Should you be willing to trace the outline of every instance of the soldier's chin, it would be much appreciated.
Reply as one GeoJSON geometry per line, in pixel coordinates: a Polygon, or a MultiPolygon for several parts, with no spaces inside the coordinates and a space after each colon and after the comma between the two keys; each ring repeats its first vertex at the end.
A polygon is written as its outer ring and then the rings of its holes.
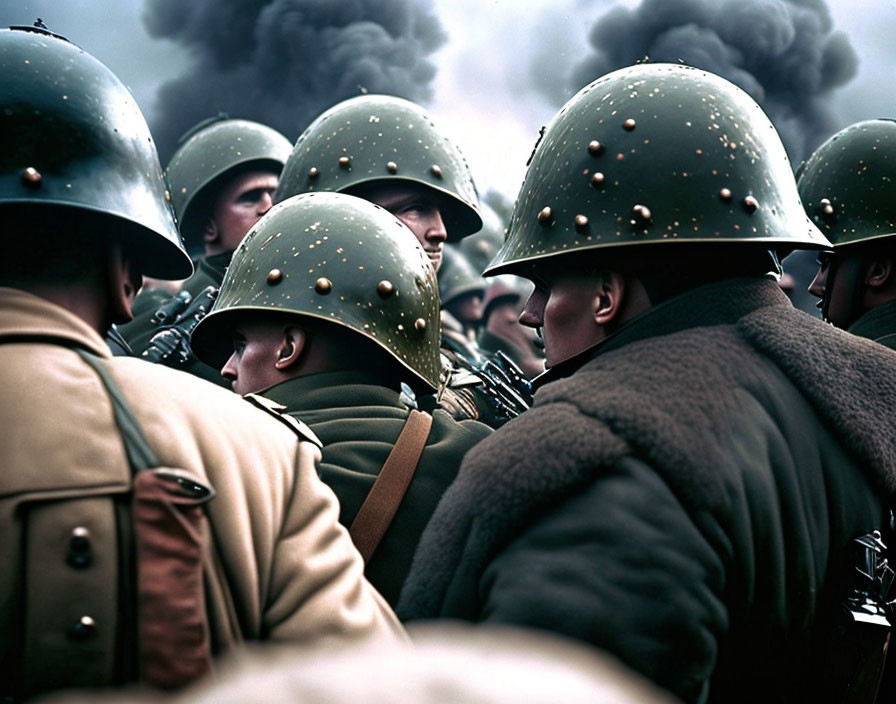
{"type": "Polygon", "coordinates": [[[434,268],[438,270],[440,266],[442,261],[442,257],[441,253],[437,253],[429,252],[428,256],[434,268]]]}

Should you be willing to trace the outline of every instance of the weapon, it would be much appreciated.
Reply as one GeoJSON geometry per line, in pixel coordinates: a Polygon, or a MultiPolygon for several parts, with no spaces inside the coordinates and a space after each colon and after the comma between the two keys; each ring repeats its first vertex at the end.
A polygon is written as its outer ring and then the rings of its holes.
{"type": "Polygon", "coordinates": [[[190,347],[189,340],[194,329],[210,310],[217,295],[217,289],[209,285],[192,299],[188,291],[182,291],[156,311],[152,319],[160,321],[173,320],[170,324],[166,325],[151,337],[148,347],[140,354],[143,359],[173,367],[181,367],[196,359],[190,347]]]}
{"type": "Polygon", "coordinates": [[[896,576],[888,561],[888,551],[879,531],[876,530],[853,540],[854,557],[850,593],[842,604],[841,620],[835,630],[841,645],[836,663],[832,669],[835,686],[828,688],[831,700],[851,704],[870,704],[876,701],[886,663],[888,646],[894,618],[896,601],[891,593],[896,576]]]}
{"type": "Polygon", "coordinates": [[[531,384],[520,367],[501,351],[487,357],[478,353],[478,362],[457,351],[453,353],[462,369],[471,372],[480,381],[485,397],[499,415],[509,420],[519,415],[531,406],[533,399],[531,384]]]}

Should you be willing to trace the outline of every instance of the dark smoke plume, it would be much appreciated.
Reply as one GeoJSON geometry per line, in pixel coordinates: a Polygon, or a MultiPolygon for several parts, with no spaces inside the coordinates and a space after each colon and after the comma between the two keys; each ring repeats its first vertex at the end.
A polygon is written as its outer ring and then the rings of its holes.
{"type": "Polygon", "coordinates": [[[391,94],[420,102],[428,100],[435,67],[427,58],[447,39],[441,24],[431,10],[414,0],[189,0],[147,0],[143,19],[151,35],[172,40],[188,49],[196,60],[182,76],[160,87],[152,128],[164,164],[172,156],[178,137],[200,120],[222,111],[235,118],[252,119],[273,126],[293,141],[310,121],[331,105],[362,92],[391,94]]]}
{"type": "Polygon", "coordinates": [[[858,59],[845,34],[834,30],[825,0],[644,0],[635,10],[619,6],[600,17],[591,28],[589,39],[594,53],[575,67],[570,88],[574,91],[604,74],[647,57],[653,62],[681,62],[722,75],[746,91],[764,108],[781,135],[795,165],[838,128],[828,104],[829,93],[855,76],[858,59]]]}

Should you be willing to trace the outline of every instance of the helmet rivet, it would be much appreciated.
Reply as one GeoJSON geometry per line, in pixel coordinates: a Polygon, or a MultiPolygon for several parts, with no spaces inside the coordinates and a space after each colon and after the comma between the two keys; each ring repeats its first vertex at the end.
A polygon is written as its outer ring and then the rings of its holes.
{"type": "Polygon", "coordinates": [[[721,189],[719,193],[719,197],[724,201],[730,201],[732,198],[732,191],[726,187],[721,189]]]}
{"type": "Polygon", "coordinates": [[[171,202],[171,195],[169,191],[167,189],[164,194],[165,201],[169,203],[171,202]]]}
{"type": "Polygon", "coordinates": [[[595,172],[591,179],[591,185],[595,187],[600,187],[604,185],[605,181],[605,175],[601,172],[595,172]]]}
{"type": "Polygon", "coordinates": [[[39,186],[43,176],[33,167],[28,167],[23,170],[21,177],[25,186],[32,188],[35,188],[39,186]]]}
{"type": "Polygon", "coordinates": [[[574,219],[575,224],[576,228],[581,230],[587,228],[588,223],[589,221],[588,217],[582,214],[577,214],[574,219]]]}
{"type": "Polygon", "coordinates": [[[426,322],[423,318],[419,318],[415,320],[414,325],[415,329],[420,332],[424,331],[426,328],[426,322]]]}
{"type": "Polygon", "coordinates": [[[329,294],[332,289],[332,283],[327,277],[322,277],[317,279],[315,283],[315,290],[318,294],[325,295],[329,294]]]}
{"type": "Polygon", "coordinates": [[[319,169],[316,167],[311,167],[309,170],[308,174],[309,178],[313,179],[318,177],[320,173],[319,169]]]}
{"type": "Polygon", "coordinates": [[[604,149],[603,145],[597,140],[592,140],[588,146],[588,150],[591,155],[597,156],[603,153],[604,149]]]}
{"type": "Polygon", "coordinates": [[[341,168],[349,168],[351,159],[347,156],[343,156],[339,158],[338,162],[341,168]]]}
{"type": "Polygon", "coordinates": [[[834,207],[829,199],[823,198],[819,203],[822,209],[822,213],[827,216],[833,216],[835,211],[834,207]]]}
{"type": "Polygon", "coordinates": [[[646,206],[638,204],[633,207],[632,213],[633,215],[632,225],[643,225],[648,223],[652,216],[650,209],[646,206]]]}
{"type": "Polygon", "coordinates": [[[398,167],[396,163],[392,161],[389,161],[386,165],[387,170],[391,173],[397,173],[398,169],[398,167]]]}
{"type": "Polygon", "coordinates": [[[746,211],[752,214],[758,208],[759,204],[756,198],[751,195],[749,195],[744,198],[743,202],[743,206],[746,211]]]}
{"type": "Polygon", "coordinates": [[[274,267],[267,275],[267,280],[268,284],[273,285],[280,283],[283,277],[282,271],[274,267]]]}
{"type": "Polygon", "coordinates": [[[623,128],[627,131],[633,131],[636,125],[636,121],[632,118],[627,118],[623,124],[623,128]]]}
{"type": "Polygon", "coordinates": [[[393,294],[395,290],[394,286],[389,280],[383,280],[378,283],[377,288],[377,292],[381,298],[387,298],[393,294]]]}
{"type": "Polygon", "coordinates": [[[431,170],[432,174],[438,178],[442,179],[442,172],[441,168],[437,165],[436,166],[435,164],[431,166],[431,170]]]}
{"type": "Polygon", "coordinates": [[[550,207],[544,207],[539,213],[537,217],[539,223],[545,226],[553,225],[553,215],[552,211],[550,207]]]}

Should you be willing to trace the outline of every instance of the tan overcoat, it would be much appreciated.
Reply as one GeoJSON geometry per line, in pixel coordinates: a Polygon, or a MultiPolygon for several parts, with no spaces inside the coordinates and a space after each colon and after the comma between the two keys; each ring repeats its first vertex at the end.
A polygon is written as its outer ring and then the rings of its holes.
{"type": "Polygon", "coordinates": [[[131,358],[112,357],[103,340],[82,319],[45,300],[14,289],[0,287],[0,683],[26,693],[63,686],[92,686],[112,683],[120,676],[121,636],[130,607],[118,595],[124,578],[113,498],[130,492],[131,473],[107,393],[96,373],[73,350],[78,346],[103,358],[161,464],[185,469],[210,482],[218,495],[206,505],[212,539],[204,565],[206,610],[214,649],[217,653],[243,640],[295,641],[376,636],[404,639],[403,631],[380,595],[363,579],[363,563],[338,519],[338,500],[317,477],[318,447],[232,393],[184,373],[131,358]],[[91,557],[88,567],[71,565],[72,538],[87,535],[91,557]],[[87,635],[76,627],[86,615],[92,627],[87,635]]]}

